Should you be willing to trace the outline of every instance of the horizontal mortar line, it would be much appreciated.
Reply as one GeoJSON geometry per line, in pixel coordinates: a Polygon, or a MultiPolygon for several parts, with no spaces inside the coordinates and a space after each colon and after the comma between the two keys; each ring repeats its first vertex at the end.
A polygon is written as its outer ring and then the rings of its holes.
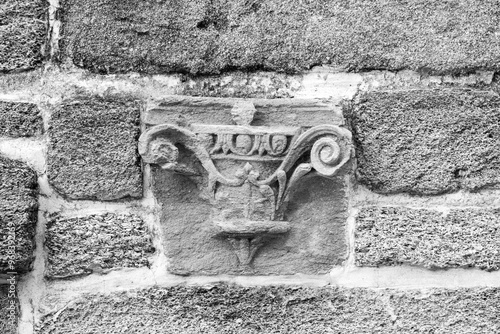
{"type": "Polygon", "coordinates": [[[128,202],[110,203],[104,201],[72,200],[68,200],[58,197],[51,196],[44,198],[45,204],[41,207],[48,212],[58,212],[62,218],[76,218],[96,214],[105,214],[107,213],[116,214],[145,213],[151,210],[143,206],[142,200],[128,202]]]}
{"type": "Polygon", "coordinates": [[[36,101],[30,98],[31,97],[27,93],[21,94],[18,92],[14,92],[10,93],[0,93],[0,100],[3,101],[7,102],[24,103],[35,103],[36,105],[36,101]]]}
{"type": "Polygon", "coordinates": [[[445,211],[449,208],[454,208],[472,209],[500,207],[500,189],[484,189],[478,192],[474,193],[463,191],[459,191],[454,193],[430,196],[412,196],[405,193],[385,195],[375,193],[362,186],[358,186],[358,189],[352,193],[352,206],[357,208],[369,206],[380,206],[403,207],[408,207],[418,209],[432,209],[441,211],[445,211]]]}
{"type": "Polygon", "coordinates": [[[46,136],[43,134],[39,135],[37,135],[29,137],[16,137],[0,136],[0,143],[7,143],[22,144],[20,143],[27,144],[31,144],[35,145],[35,144],[41,147],[46,147],[46,136]]]}
{"type": "Polygon", "coordinates": [[[149,204],[144,198],[140,198],[132,200],[121,201],[89,200],[79,200],[67,199],[57,192],[49,183],[47,175],[44,174],[39,177],[38,182],[42,196],[40,202],[40,210],[47,212],[59,212],[62,217],[69,218],[75,218],[79,216],[94,214],[115,213],[119,214],[120,213],[147,213],[152,210],[147,204],[149,204]]]}
{"type": "Polygon", "coordinates": [[[474,268],[466,269],[456,268],[444,270],[431,270],[419,267],[403,266],[395,267],[382,267],[378,268],[366,267],[355,267],[344,270],[333,270],[331,275],[332,279],[332,285],[340,286],[348,288],[385,288],[408,289],[433,288],[446,288],[450,289],[465,288],[500,287],[500,271],[489,272],[474,268]]]}
{"type": "Polygon", "coordinates": [[[98,274],[92,274],[86,277],[67,280],[58,280],[48,281],[48,291],[65,296],[77,297],[78,295],[86,293],[103,293],[114,292],[133,289],[143,289],[153,287],[170,287],[180,285],[203,286],[221,284],[234,284],[249,287],[256,286],[287,285],[317,287],[326,286],[330,284],[330,278],[328,274],[324,275],[303,275],[257,276],[235,276],[227,275],[205,276],[184,276],[172,275],[161,269],[155,272],[148,268],[136,268],[134,269],[126,268],[112,271],[104,275],[98,274]]]}
{"type": "Polygon", "coordinates": [[[104,275],[94,274],[79,279],[50,281],[48,289],[49,293],[55,293],[70,299],[75,298],[82,294],[119,292],[134,289],[144,289],[154,287],[169,287],[181,285],[196,286],[203,286],[221,284],[233,284],[245,287],[273,286],[277,285],[311,287],[323,287],[327,286],[349,288],[382,288],[405,289],[438,288],[452,289],[461,288],[471,288],[500,287],[500,272],[489,272],[473,269],[455,269],[434,271],[406,266],[400,267],[370,268],[356,268],[347,270],[343,268],[336,268],[328,275],[302,275],[238,276],[225,275],[209,276],[176,276],[161,270],[156,272],[147,268],[125,269],[118,269],[104,275]]]}
{"type": "MultiPolygon", "coordinates": [[[[293,74],[283,74],[282,76],[288,78],[307,79],[311,82],[308,86],[315,87],[319,85],[314,82],[326,82],[319,87],[331,86],[334,87],[347,83],[357,84],[362,83],[370,83],[379,81],[386,82],[393,84],[394,78],[400,75],[406,78],[409,83],[414,82],[416,77],[421,77],[420,73],[416,71],[406,70],[393,71],[389,70],[373,70],[360,73],[356,73],[343,71],[338,68],[325,66],[318,66],[301,73],[293,74]],[[323,78],[325,74],[332,75],[332,77],[323,78]],[[391,75],[386,79],[385,74],[391,75]],[[335,82],[332,78],[339,78],[335,82]],[[332,82],[327,82],[329,78],[332,82]],[[307,78],[308,74],[312,77],[307,78]]],[[[60,69],[47,71],[43,74],[43,78],[47,79],[51,79],[55,76],[67,76],[73,74],[72,78],[74,82],[107,81],[113,82],[120,81],[128,82],[132,86],[142,86],[134,82],[140,79],[160,81],[174,79],[176,83],[180,81],[181,73],[172,73],[142,74],[138,72],[107,74],[92,73],[87,70],[77,67],[71,70],[61,71],[60,69]],[[91,73],[91,77],[84,74],[91,73]]],[[[446,84],[454,83],[469,86],[477,82],[465,83],[459,79],[470,78],[476,78],[481,79],[481,76],[476,73],[461,75],[454,79],[447,75],[437,75],[431,76],[426,79],[419,79],[420,82],[431,82],[436,84],[443,79],[446,84]]],[[[216,80],[226,77],[230,77],[241,73],[241,71],[233,71],[225,72],[221,75],[208,76],[207,79],[212,78],[216,80]]],[[[250,77],[269,77],[277,72],[258,71],[248,73],[250,77]]],[[[401,86],[400,90],[419,90],[419,87],[413,87],[407,88],[408,84],[401,86]]],[[[19,94],[0,94],[0,98],[3,96],[16,96],[19,94]]],[[[493,76],[496,71],[483,71],[493,76]]],[[[450,89],[455,87],[443,86],[443,88],[450,89]]],[[[484,83],[487,87],[492,83],[484,83]]],[[[53,3],[58,1],[49,0],[53,3]]],[[[392,91],[397,89],[386,89],[392,91]]],[[[53,7],[58,8],[58,4],[53,7]]]]}
{"type": "Polygon", "coordinates": [[[47,167],[45,153],[47,148],[44,137],[40,136],[41,137],[23,138],[12,138],[0,137],[0,155],[12,160],[22,161],[38,172],[39,174],[44,173],[47,167]]]}

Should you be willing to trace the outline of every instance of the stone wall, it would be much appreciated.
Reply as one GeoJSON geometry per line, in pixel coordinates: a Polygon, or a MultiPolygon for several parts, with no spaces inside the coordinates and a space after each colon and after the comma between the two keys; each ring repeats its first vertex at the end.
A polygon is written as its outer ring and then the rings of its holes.
{"type": "Polygon", "coordinates": [[[181,1],[15,0],[0,5],[0,333],[495,333],[500,332],[500,92],[500,45],[498,41],[500,12],[497,1],[343,1],[253,0],[181,1]]]}

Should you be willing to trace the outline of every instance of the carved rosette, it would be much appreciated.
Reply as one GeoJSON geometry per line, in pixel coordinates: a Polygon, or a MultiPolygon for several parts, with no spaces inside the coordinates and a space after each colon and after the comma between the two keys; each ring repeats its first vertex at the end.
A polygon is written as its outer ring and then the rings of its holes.
{"type": "Polygon", "coordinates": [[[307,175],[315,174],[325,177],[333,177],[350,158],[352,153],[351,134],[348,130],[334,125],[323,125],[306,129],[287,127],[255,127],[248,125],[222,126],[192,124],[185,129],[172,124],[164,124],[151,127],[140,136],[139,143],[139,152],[145,163],[156,164],[163,168],[192,176],[193,166],[189,166],[178,161],[180,147],[190,150],[201,163],[208,175],[208,187],[212,197],[213,211],[214,236],[225,237],[231,244],[242,268],[248,268],[258,249],[265,243],[266,239],[285,234],[290,230],[290,224],[282,220],[290,192],[299,179],[307,175]],[[219,171],[214,161],[231,160],[239,162],[242,167],[228,175],[219,171]],[[278,168],[271,174],[261,178],[258,166],[268,162],[280,163],[278,168]]]}

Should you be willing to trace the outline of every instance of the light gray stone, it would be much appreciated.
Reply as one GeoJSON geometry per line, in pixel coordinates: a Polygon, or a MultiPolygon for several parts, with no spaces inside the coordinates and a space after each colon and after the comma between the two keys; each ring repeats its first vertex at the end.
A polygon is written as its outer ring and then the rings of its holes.
{"type": "Polygon", "coordinates": [[[24,103],[0,101],[0,137],[4,136],[9,137],[27,137],[41,134],[43,130],[43,121],[37,105],[30,103],[24,103]]]}
{"type": "Polygon", "coordinates": [[[415,90],[374,92],[361,96],[346,112],[350,122],[356,146],[356,154],[358,162],[357,177],[360,182],[376,192],[385,194],[403,192],[420,195],[435,195],[460,190],[477,191],[483,188],[500,184],[500,152],[498,148],[500,144],[500,96],[492,92],[458,88],[452,89],[415,90]]]}
{"type": "Polygon", "coordinates": [[[48,176],[50,184],[61,194],[71,199],[86,199],[113,200],[125,198],[142,198],[142,175],[139,157],[137,151],[137,140],[140,132],[139,127],[139,121],[140,115],[139,104],[133,97],[103,96],[81,96],[66,100],[52,113],[49,125],[48,176]]]}
{"type": "Polygon", "coordinates": [[[290,333],[439,333],[447,334],[466,333],[488,334],[500,332],[498,301],[500,297],[500,290],[496,288],[418,290],[362,289],[279,287],[258,287],[246,288],[220,285],[212,287],[188,287],[156,288],[96,295],[86,295],[76,300],[56,317],[49,315],[43,318],[38,334],[81,333],[95,333],[104,332],[112,334],[125,332],[142,333],[190,334],[205,333],[263,333],[267,334],[290,333]]]}
{"type": "MultiPolygon", "coordinates": [[[[219,116],[229,115],[237,125],[186,123],[182,126],[167,122],[169,114],[176,115],[175,107],[171,104],[164,116],[156,109],[152,114],[147,112],[158,123],[165,121],[146,130],[139,139],[139,150],[144,162],[153,165],[153,186],[155,195],[162,205],[163,213],[161,217],[165,247],[171,272],[182,274],[201,273],[205,274],[234,273],[261,274],[324,273],[345,259],[346,184],[343,177],[348,169],[347,165],[352,155],[350,131],[334,125],[302,126],[252,126],[260,109],[263,114],[270,113],[261,103],[257,109],[252,101],[209,99],[182,99],[178,105],[183,109],[208,110],[219,116]],[[311,196],[297,195],[310,186],[311,196]],[[323,181],[313,175],[331,178],[323,181]],[[333,187],[331,192],[326,191],[327,187],[333,187]]],[[[289,107],[281,101],[281,108],[299,111],[303,104],[290,102],[289,107]]],[[[313,106],[308,106],[306,113],[315,111],[313,106]]]]}
{"type": "Polygon", "coordinates": [[[0,273],[12,271],[25,272],[30,270],[34,256],[33,252],[35,247],[34,240],[37,217],[38,199],[37,201],[38,191],[37,176],[35,172],[28,167],[25,163],[4,158],[0,156],[0,269],[0,273]]]}
{"type": "Polygon", "coordinates": [[[408,264],[427,267],[432,269],[441,268],[463,268],[474,267],[489,271],[500,270],[500,209],[452,209],[449,214],[445,215],[441,212],[432,210],[390,207],[368,207],[362,209],[356,218],[355,249],[356,266],[375,266],[408,264]]]}
{"type": "Polygon", "coordinates": [[[48,253],[46,277],[63,278],[74,276],[80,276],[111,269],[126,267],[135,267],[150,266],[149,258],[154,251],[151,234],[144,221],[136,215],[107,213],[109,214],[93,215],[71,218],[53,217],[48,221],[45,244],[48,253]]]}

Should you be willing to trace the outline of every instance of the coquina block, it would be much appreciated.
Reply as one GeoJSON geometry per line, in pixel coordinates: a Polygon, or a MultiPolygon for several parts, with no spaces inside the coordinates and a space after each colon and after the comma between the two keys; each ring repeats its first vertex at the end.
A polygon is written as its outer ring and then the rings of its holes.
{"type": "Polygon", "coordinates": [[[352,70],[383,69],[393,70],[408,69],[440,73],[464,73],[480,69],[499,70],[500,49],[496,35],[499,30],[497,22],[499,4],[491,0],[480,2],[463,0],[447,3],[437,0],[410,3],[393,0],[381,2],[368,2],[363,0],[304,2],[292,0],[240,1],[228,0],[187,2],[115,0],[111,1],[93,0],[83,1],[69,0],[63,2],[63,53],[77,65],[98,73],[134,72],[155,73],[178,72],[197,74],[215,74],[227,70],[263,70],[294,72],[308,70],[313,66],[325,64],[352,70]]]}
{"type": "Polygon", "coordinates": [[[347,251],[346,238],[347,200],[345,176],[349,174],[352,149],[350,132],[339,125],[339,120],[325,104],[308,100],[287,100],[283,101],[217,99],[172,97],[147,110],[143,119],[148,127],[139,140],[139,151],[145,163],[152,164],[154,194],[162,207],[161,221],[164,248],[169,261],[168,271],[178,274],[218,274],[225,273],[266,274],[325,273],[345,260],[347,251]],[[280,117],[280,111],[288,111],[288,117],[280,117]]]}
{"type": "Polygon", "coordinates": [[[38,334],[78,333],[106,332],[111,334],[127,332],[140,333],[264,333],[268,334],[287,333],[420,333],[424,332],[445,333],[495,333],[500,331],[498,300],[500,296],[500,290],[496,288],[454,289],[434,289],[423,291],[380,289],[375,290],[365,289],[278,287],[244,288],[224,285],[212,287],[189,287],[155,288],[108,294],[86,295],[74,301],[71,306],[62,310],[57,318],[50,315],[43,319],[38,334]]]}
{"type": "Polygon", "coordinates": [[[71,199],[87,199],[112,200],[142,197],[142,175],[139,156],[137,152],[137,141],[139,133],[140,104],[132,98],[124,98],[112,96],[103,97],[95,96],[82,96],[67,100],[55,108],[51,116],[49,125],[48,176],[50,184],[61,194],[71,199]]]}
{"type": "Polygon", "coordinates": [[[43,123],[41,115],[37,105],[30,103],[24,103],[0,101],[0,137],[28,137],[41,134],[43,130],[43,123]]]}
{"type": "MultiPolygon", "coordinates": [[[[9,284],[10,275],[0,275],[0,332],[7,334],[17,334],[17,326],[19,314],[19,302],[17,296],[17,292],[14,284],[9,284]]],[[[14,279],[17,280],[18,276],[14,279]]]]}
{"type": "Polygon", "coordinates": [[[356,219],[355,250],[356,266],[377,266],[410,264],[435,269],[458,268],[466,268],[473,267],[491,271],[500,270],[500,209],[453,209],[448,213],[432,210],[397,207],[367,207],[360,211],[356,219]]]}
{"type": "Polygon", "coordinates": [[[431,89],[421,90],[373,92],[360,97],[346,112],[350,121],[356,145],[356,152],[358,164],[357,177],[360,182],[376,192],[385,194],[404,192],[421,195],[436,195],[460,190],[477,191],[486,187],[498,186],[500,179],[500,152],[498,148],[500,144],[500,97],[492,92],[462,89],[431,89]]]}
{"type": "Polygon", "coordinates": [[[40,66],[42,59],[42,48],[46,39],[47,29],[46,19],[47,17],[48,1],[42,0],[11,0],[0,3],[0,72],[7,72],[31,69],[40,66]]]}
{"type": "Polygon", "coordinates": [[[67,218],[55,216],[48,220],[45,245],[48,252],[46,276],[52,278],[65,278],[73,276],[80,276],[105,270],[127,267],[136,267],[149,266],[149,258],[154,252],[151,239],[151,233],[143,220],[136,215],[124,214],[106,214],[67,218]]]}
{"type": "Polygon", "coordinates": [[[1,239],[0,246],[0,273],[13,272],[25,272],[30,270],[33,259],[35,227],[37,221],[38,195],[37,174],[24,163],[4,158],[0,156],[0,235],[1,239]]]}

